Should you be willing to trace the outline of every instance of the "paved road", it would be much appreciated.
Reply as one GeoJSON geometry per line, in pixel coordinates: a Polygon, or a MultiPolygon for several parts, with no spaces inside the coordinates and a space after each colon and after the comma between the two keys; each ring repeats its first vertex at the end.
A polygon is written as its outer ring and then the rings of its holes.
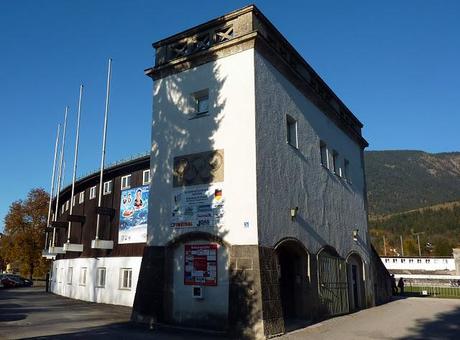
{"type": "Polygon", "coordinates": [[[331,319],[285,335],[280,339],[338,339],[342,340],[369,339],[399,339],[403,340],[416,339],[460,339],[460,299],[444,299],[411,297],[394,301],[387,304],[348,315],[331,319]]]}
{"type": "MultiPolygon", "coordinates": [[[[44,293],[42,288],[20,288],[22,289],[0,290],[0,338],[9,339],[27,338],[76,339],[139,339],[143,338],[164,339],[213,339],[218,337],[214,334],[196,333],[185,331],[166,329],[151,331],[144,327],[133,326],[128,322],[132,310],[127,307],[89,303],[44,293]]],[[[353,339],[460,339],[460,299],[408,298],[394,301],[385,305],[373,308],[349,315],[335,318],[293,332],[276,339],[338,339],[342,340],[353,339]]]]}

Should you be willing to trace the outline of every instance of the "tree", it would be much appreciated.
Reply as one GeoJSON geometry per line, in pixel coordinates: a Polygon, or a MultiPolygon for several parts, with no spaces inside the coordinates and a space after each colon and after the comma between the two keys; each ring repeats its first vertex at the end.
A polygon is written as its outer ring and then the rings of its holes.
{"type": "Polygon", "coordinates": [[[4,235],[1,239],[0,250],[0,256],[7,262],[17,264],[20,269],[21,273],[28,275],[31,279],[35,275],[43,275],[46,270],[46,261],[42,258],[41,253],[44,246],[44,230],[46,226],[49,200],[49,195],[42,189],[33,189],[29,192],[25,201],[19,200],[12,203],[4,220],[4,235]]]}

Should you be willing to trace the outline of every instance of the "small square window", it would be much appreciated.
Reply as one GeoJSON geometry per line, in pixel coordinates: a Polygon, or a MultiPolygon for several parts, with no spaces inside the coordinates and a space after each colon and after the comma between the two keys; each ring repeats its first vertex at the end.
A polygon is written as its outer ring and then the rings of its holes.
{"type": "Polygon", "coordinates": [[[112,191],[112,181],[106,181],[108,182],[104,182],[103,191],[103,195],[107,195],[111,193],[112,191]]]}
{"type": "Polygon", "coordinates": [[[85,192],[83,191],[79,193],[79,204],[82,204],[84,201],[84,196],[85,192]]]}
{"type": "Polygon", "coordinates": [[[208,88],[203,90],[199,91],[192,94],[193,104],[193,110],[194,118],[199,116],[206,115],[209,111],[209,92],[208,88]]]}
{"type": "Polygon", "coordinates": [[[97,268],[97,272],[96,283],[97,287],[101,287],[99,288],[105,287],[106,277],[106,268],[102,267],[98,267],[100,268],[97,268]]]}
{"type": "Polygon", "coordinates": [[[80,279],[79,284],[83,286],[86,285],[86,279],[87,269],[86,267],[82,267],[80,271],[80,279]]]}
{"type": "Polygon", "coordinates": [[[122,268],[120,272],[120,289],[131,289],[132,283],[132,269],[130,268],[122,268]]]}
{"type": "Polygon", "coordinates": [[[151,181],[150,170],[144,170],[143,173],[143,185],[146,185],[150,183],[151,181]]]}
{"type": "Polygon", "coordinates": [[[292,117],[288,115],[286,115],[286,121],[287,139],[287,143],[296,148],[298,148],[297,124],[297,121],[292,117]]]}
{"type": "Polygon", "coordinates": [[[90,188],[90,192],[89,197],[90,200],[96,198],[96,186],[94,186],[90,188]]]}
{"type": "Polygon", "coordinates": [[[74,267],[68,267],[67,278],[67,284],[72,284],[73,268],[74,267]]]}
{"type": "Polygon", "coordinates": [[[122,191],[124,189],[130,188],[130,183],[131,175],[126,175],[121,178],[121,187],[122,191]]]}

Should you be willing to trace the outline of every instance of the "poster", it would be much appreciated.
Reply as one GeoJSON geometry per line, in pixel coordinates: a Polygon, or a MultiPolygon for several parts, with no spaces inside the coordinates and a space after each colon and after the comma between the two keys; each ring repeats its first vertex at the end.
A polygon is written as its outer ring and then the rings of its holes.
{"type": "Polygon", "coordinates": [[[172,197],[171,227],[176,228],[205,227],[222,227],[224,215],[224,196],[223,183],[215,183],[206,185],[199,185],[188,187],[174,189],[172,197]]]}
{"type": "Polygon", "coordinates": [[[124,190],[121,191],[120,214],[119,232],[118,241],[119,244],[135,243],[145,243],[147,240],[147,222],[149,187],[147,186],[138,187],[124,190]]]}
{"type": "Polygon", "coordinates": [[[184,285],[217,286],[217,254],[218,244],[186,244],[184,247],[185,251],[184,258],[184,285]]]}

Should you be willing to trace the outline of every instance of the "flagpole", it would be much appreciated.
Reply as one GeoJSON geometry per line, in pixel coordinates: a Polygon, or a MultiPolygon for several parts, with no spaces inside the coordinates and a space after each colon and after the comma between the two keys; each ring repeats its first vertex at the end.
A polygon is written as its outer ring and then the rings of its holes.
{"type": "MultiPolygon", "coordinates": [[[[98,207],[101,207],[102,199],[103,177],[104,164],[105,160],[106,145],[107,123],[108,119],[109,101],[110,91],[110,87],[112,68],[112,60],[113,59],[109,58],[108,63],[107,81],[106,88],[106,94],[105,107],[104,120],[103,135],[102,150],[100,172],[99,194],[98,201],[98,207]]],[[[99,237],[100,215],[98,212],[96,223],[96,233],[95,240],[98,241],[99,237]]]]}
{"type": "MultiPolygon", "coordinates": [[[[69,214],[72,215],[74,202],[75,185],[77,165],[78,152],[79,138],[80,120],[81,112],[81,107],[83,91],[83,85],[81,84],[80,86],[78,106],[77,121],[76,135],[74,155],[73,173],[72,178],[72,183],[70,203],[70,210],[69,214]]],[[[67,243],[70,243],[71,231],[71,226],[72,222],[70,221],[69,220],[68,228],[67,243]]]]}
{"type": "MultiPolygon", "coordinates": [[[[59,168],[58,177],[58,181],[56,199],[55,209],[54,220],[55,222],[57,219],[59,203],[59,198],[60,194],[63,165],[64,155],[65,140],[66,132],[67,120],[68,110],[68,106],[66,106],[65,109],[64,124],[63,129],[62,142],[61,146],[59,168]]],[[[52,247],[54,248],[55,244],[56,232],[56,227],[53,228],[52,247]]]]}
{"type": "MultiPolygon", "coordinates": [[[[58,124],[54,151],[53,167],[52,172],[51,184],[50,195],[48,211],[47,222],[46,226],[49,227],[51,218],[52,202],[53,197],[54,193],[54,184],[56,168],[57,153],[58,149],[60,130],[60,124],[58,124]]],[[[46,249],[48,242],[48,234],[49,233],[45,232],[45,246],[44,248],[46,249]]]]}

